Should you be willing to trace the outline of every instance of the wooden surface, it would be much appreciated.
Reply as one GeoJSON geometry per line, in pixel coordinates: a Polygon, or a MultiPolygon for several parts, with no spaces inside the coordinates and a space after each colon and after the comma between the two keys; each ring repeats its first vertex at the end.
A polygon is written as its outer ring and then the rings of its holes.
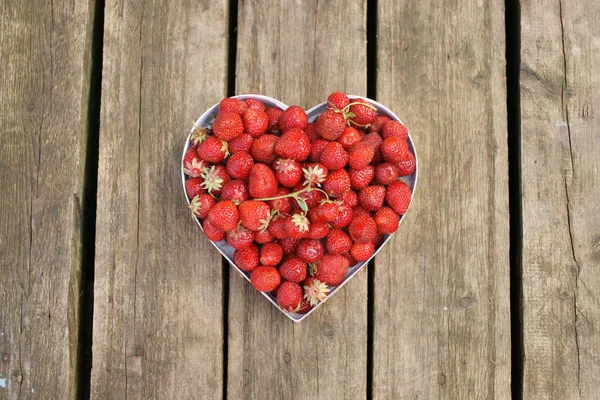
{"type": "Polygon", "coordinates": [[[162,2],[107,1],[105,11],[104,52],[98,186],[92,389],[92,397],[100,399],[149,398],[196,398],[218,399],[222,393],[223,342],[222,281],[221,256],[203,236],[186,209],[179,175],[182,145],[195,118],[226,93],[227,6],[225,1],[200,3],[184,1],[162,2]]]}
{"type": "Polygon", "coordinates": [[[600,299],[598,295],[600,287],[600,177],[600,124],[598,120],[600,101],[600,26],[600,5],[596,2],[578,0],[549,2],[531,0],[522,2],[521,97],[522,129],[523,229],[523,314],[524,336],[524,398],[589,399],[598,398],[600,375],[600,299]]]}
{"type": "MultiPolygon", "coordinates": [[[[362,271],[325,305],[300,324],[293,324],[249,285],[247,281],[232,270],[230,274],[229,301],[229,326],[227,394],[231,399],[274,399],[295,398],[320,399],[362,399],[366,397],[367,375],[367,271],[362,271]]],[[[297,104],[307,108],[326,100],[327,94],[336,90],[342,90],[352,94],[366,95],[366,2],[361,0],[342,2],[305,1],[296,3],[271,0],[267,2],[240,2],[238,20],[236,93],[257,92],[269,94],[289,105],[297,104]]]]}
{"type": "Polygon", "coordinates": [[[0,1],[0,103],[2,107],[0,120],[0,398],[16,399],[36,397],[36,393],[45,393],[46,398],[71,398],[76,395],[78,374],[79,293],[81,269],[81,212],[87,136],[93,1],[72,3],[59,0],[32,7],[23,2],[6,1],[0,1]]]}
{"type": "Polygon", "coordinates": [[[373,397],[393,399],[408,398],[486,398],[507,399],[510,395],[509,235],[508,209],[506,99],[504,53],[504,10],[498,2],[461,1],[441,7],[429,2],[379,0],[377,93],[379,100],[397,112],[410,129],[417,147],[420,171],[415,200],[394,239],[375,259],[373,397]]]}

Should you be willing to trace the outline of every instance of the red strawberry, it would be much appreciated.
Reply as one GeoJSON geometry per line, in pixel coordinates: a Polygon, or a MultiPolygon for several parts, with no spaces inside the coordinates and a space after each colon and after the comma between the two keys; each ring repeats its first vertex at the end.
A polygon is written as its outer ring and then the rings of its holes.
{"type": "Polygon", "coordinates": [[[253,137],[257,137],[265,133],[269,125],[269,117],[265,111],[261,111],[249,108],[243,115],[243,126],[245,131],[253,137]]]}
{"type": "Polygon", "coordinates": [[[403,160],[398,163],[399,175],[400,176],[407,176],[411,174],[415,171],[416,165],[416,159],[413,153],[409,150],[406,155],[406,156],[403,160]]]}
{"type": "Polygon", "coordinates": [[[298,244],[299,240],[300,239],[288,238],[281,238],[283,239],[279,239],[279,243],[282,247],[283,253],[286,254],[291,254],[295,253],[297,244],[298,244]]]}
{"type": "Polygon", "coordinates": [[[352,245],[352,241],[350,237],[344,232],[340,229],[332,229],[329,233],[326,238],[326,249],[329,254],[339,255],[345,252],[349,251],[352,245]]]}
{"type": "Polygon", "coordinates": [[[228,231],[233,229],[237,226],[239,218],[239,214],[237,208],[233,202],[229,200],[222,200],[213,206],[210,210],[208,214],[207,218],[212,225],[216,228],[224,231],[228,231]]]}
{"type": "Polygon", "coordinates": [[[324,139],[332,141],[332,140],[336,140],[341,136],[344,131],[346,127],[346,121],[343,114],[329,109],[323,112],[318,118],[315,122],[314,125],[316,132],[324,139]]]}
{"type": "Polygon", "coordinates": [[[332,286],[338,286],[343,282],[348,271],[349,266],[349,262],[344,256],[338,255],[325,254],[323,257],[322,262],[318,265],[317,270],[314,276],[317,280],[332,286]]]}
{"type": "Polygon", "coordinates": [[[398,137],[389,137],[382,142],[380,146],[380,150],[381,154],[386,161],[394,163],[398,163],[404,159],[405,159],[408,151],[408,146],[407,141],[398,137]]]}
{"type": "Polygon", "coordinates": [[[306,237],[308,233],[310,224],[308,218],[303,214],[295,214],[287,220],[285,226],[285,231],[289,238],[300,239],[306,237]]]}
{"type": "Polygon", "coordinates": [[[309,215],[311,222],[320,221],[330,222],[336,219],[339,212],[338,205],[330,201],[324,200],[317,206],[309,210],[309,215]]]}
{"type": "Polygon", "coordinates": [[[362,215],[370,217],[371,215],[372,214],[361,205],[360,205],[353,207],[353,218],[355,218],[359,216],[360,215],[362,215]]]}
{"type": "MultiPolygon", "coordinates": [[[[272,210],[278,210],[280,214],[284,214],[292,212],[292,202],[296,202],[290,197],[284,197],[274,200],[269,200],[267,203],[272,210]]],[[[282,196],[290,193],[289,188],[279,187],[275,193],[274,197],[282,196]]]]}
{"type": "Polygon", "coordinates": [[[265,202],[252,200],[248,200],[241,203],[239,207],[239,212],[240,220],[243,226],[253,231],[265,230],[270,221],[270,208],[265,202]]]}
{"type": "Polygon", "coordinates": [[[251,284],[256,290],[264,292],[268,292],[272,291],[279,286],[281,281],[281,277],[279,273],[276,268],[269,266],[259,266],[251,272],[250,279],[251,284]]]}
{"type": "Polygon", "coordinates": [[[218,242],[224,240],[225,236],[225,232],[213,226],[208,219],[205,219],[202,224],[204,233],[208,239],[214,242],[218,242]]]}
{"type": "Polygon", "coordinates": [[[249,247],[253,243],[255,236],[254,232],[249,230],[240,224],[239,224],[232,230],[227,232],[226,236],[227,242],[229,245],[238,250],[242,250],[249,247]]]}
{"type": "Polygon", "coordinates": [[[313,277],[310,277],[305,280],[303,284],[304,293],[304,297],[312,306],[316,306],[319,303],[323,301],[326,297],[330,290],[327,284],[324,283],[313,277]]]}
{"type": "Polygon", "coordinates": [[[224,166],[222,165],[214,165],[204,170],[202,176],[202,187],[206,189],[209,193],[217,197],[220,195],[223,185],[231,180],[230,176],[228,175],[224,166]]]}
{"type": "MultiPolygon", "coordinates": [[[[317,206],[322,200],[324,196],[320,191],[314,190],[304,192],[298,196],[304,200],[306,204],[309,209],[317,206]]],[[[298,185],[292,189],[293,193],[299,191],[305,188],[305,185],[298,185]]],[[[293,201],[293,206],[298,206],[297,201],[293,201]]]]}
{"type": "Polygon", "coordinates": [[[401,181],[396,181],[390,185],[386,188],[386,192],[385,199],[387,203],[397,214],[401,215],[405,214],[410,204],[411,200],[411,190],[409,186],[405,183],[401,181]]]}
{"type": "Polygon", "coordinates": [[[346,258],[348,260],[349,264],[349,266],[353,266],[357,264],[357,260],[354,259],[350,253],[351,252],[347,252],[342,254],[342,256],[346,258]]]}
{"type": "Polygon", "coordinates": [[[205,167],[208,167],[208,163],[207,163],[199,157],[195,148],[189,148],[186,152],[184,157],[183,164],[183,172],[187,175],[194,178],[196,177],[200,177],[205,167]]]}
{"type": "Polygon", "coordinates": [[[358,196],[355,191],[351,190],[350,190],[345,193],[344,194],[340,199],[344,205],[346,205],[351,208],[352,208],[359,204],[358,196]]]}
{"type": "Polygon", "coordinates": [[[343,204],[338,207],[338,215],[335,220],[331,222],[332,227],[337,228],[343,228],[349,225],[354,215],[351,207],[347,205],[343,204]]]}
{"type": "Polygon", "coordinates": [[[384,239],[383,235],[378,233],[375,238],[372,242],[375,248],[377,248],[383,244],[384,239]]]}
{"type": "Polygon", "coordinates": [[[210,136],[198,146],[197,151],[200,157],[204,160],[210,163],[217,164],[222,162],[225,158],[228,153],[228,147],[226,142],[220,140],[214,136],[210,136]]]}
{"type": "Polygon", "coordinates": [[[350,178],[346,170],[340,169],[341,170],[332,171],[330,172],[324,182],[323,187],[324,191],[329,195],[333,197],[337,197],[341,196],[350,189],[350,178]]]}
{"type": "Polygon", "coordinates": [[[258,249],[256,245],[251,244],[250,246],[242,250],[235,250],[234,255],[233,254],[235,264],[243,271],[250,272],[257,268],[259,264],[259,254],[258,249]]]}
{"type": "Polygon", "coordinates": [[[232,178],[247,181],[249,177],[252,168],[254,164],[254,160],[250,154],[246,151],[242,151],[233,155],[227,160],[226,169],[227,172],[232,178]]]}
{"type": "Polygon", "coordinates": [[[296,128],[285,131],[283,135],[280,137],[275,146],[275,153],[281,157],[295,160],[300,162],[306,160],[311,150],[311,145],[309,140],[305,133],[300,129],[296,128]]]}
{"type": "Polygon", "coordinates": [[[290,312],[294,312],[299,306],[302,301],[303,297],[303,291],[301,287],[296,283],[284,281],[281,285],[277,291],[277,301],[280,306],[284,309],[290,312]]]}
{"type": "Polygon", "coordinates": [[[267,164],[271,164],[275,160],[276,156],[275,150],[275,146],[279,139],[277,136],[270,134],[264,134],[255,139],[250,148],[250,153],[256,162],[259,162],[267,164]]]}
{"type": "Polygon", "coordinates": [[[321,239],[325,237],[328,233],[330,229],[329,225],[326,222],[322,221],[318,221],[310,223],[308,237],[312,239],[321,239]]]}
{"type": "Polygon", "coordinates": [[[363,142],[371,144],[374,148],[374,155],[372,161],[373,162],[380,162],[382,159],[381,155],[380,150],[379,148],[383,140],[379,134],[374,132],[368,134],[363,138],[363,142]]]}
{"type": "Polygon", "coordinates": [[[399,175],[399,169],[397,165],[393,163],[385,162],[378,165],[375,169],[375,178],[377,182],[383,185],[388,185],[396,181],[399,175]]]}
{"type": "Polygon", "coordinates": [[[281,131],[285,132],[289,130],[296,129],[303,129],[307,126],[308,122],[308,118],[305,112],[301,107],[293,105],[289,107],[280,115],[279,120],[279,124],[281,131]]]}
{"type": "Polygon", "coordinates": [[[252,136],[247,133],[243,133],[243,134],[235,138],[228,142],[228,147],[231,154],[235,154],[244,151],[249,152],[251,147],[254,140],[252,136]]]}
{"type": "Polygon", "coordinates": [[[358,143],[361,139],[361,135],[357,129],[352,127],[346,127],[341,136],[337,140],[341,145],[342,143],[343,148],[347,150],[351,148],[354,144],[358,143]]]}
{"type": "Polygon", "coordinates": [[[301,165],[297,161],[290,159],[278,159],[275,163],[274,170],[275,168],[275,175],[279,183],[284,186],[289,187],[293,187],[297,185],[302,177],[302,173],[303,174],[301,165]]]}
{"type": "Polygon", "coordinates": [[[299,257],[295,256],[289,256],[281,265],[279,269],[279,273],[283,279],[293,282],[298,283],[302,282],[306,278],[307,272],[307,264],[300,259],[299,257]]]}
{"type": "Polygon", "coordinates": [[[348,163],[352,169],[356,169],[358,170],[366,168],[371,162],[374,155],[374,148],[370,144],[366,143],[359,142],[354,145],[350,150],[349,155],[349,159],[348,163]]]}
{"type": "Polygon", "coordinates": [[[267,108],[266,113],[268,115],[269,121],[268,128],[267,128],[269,132],[274,133],[278,133],[280,129],[279,123],[279,119],[283,111],[283,110],[280,109],[275,107],[271,107],[267,108]]]}
{"type": "Polygon", "coordinates": [[[278,187],[278,183],[274,173],[267,165],[261,164],[254,164],[251,170],[249,178],[249,192],[251,197],[256,198],[266,198],[274,196],[278,187]]]}
{"type": "Polygon", "coordinates": [[[337,170],[344,168],[348,162],[349,158],[348,154],[343,148],[341,144],[337,142],[329,142],[325,147],[321,155],[321,163],[327,167],[330,171],[337,170]]]}
{"type": "Polygon", "coordinates": [[[321,259],[324,253],[323,246],[319,240],[309,239],[301,239],[296,248],[296,253],[299,258],[303,261],[309,263],[315,262],[320,259],[321,259]]]}
{"type": "Polygon", "coordinates": [[[350,181],[352,189],[356,190],[360,190],[366,187],[370,184],[373,179],[375,172],[375,167],[369,165],[363,169],[359,170],[355,170],[351,169],[349,172],[350,181]]]}
{"type": "Polygon", "coordinates": [[[350,101],[348,97],[348,96],[343,93],[339,92],[333,92],[328,96],[327,101],[327,107],[336,110],[341,110],[345,108],[349,103],[350,101]]]}
{"type": "Polygon", "coordinates": [[[367,243],[355,243],[350,250],[350,254],[357,262],[366,261],[370,259],[374,252],[374,245],[371,241],[367,243]]]}
{"type": "Polygon", "coordinates": [[[372,185],[360,190],[359,195],[359,200],[361,205],[366,209],[370,211],[375,211],[382,207],[384,202],[385,196],[386,191],[384,187],[380,185],[372,185]]]}
{"type": "Polygon", "coordinates": [[[355,104],[350,106],[350,117],[352,122],[357,125],[364,126],[371,124],[374,120],[377,114],[376,109],[365,100],[361,99],[355,99],[351,102],[355,104]],[[351,115],[354,114],[354,116],[351,115]]]}
{"type": "Polygon", "coordinates": [[[309,312],[312,308],[311,304],[307,301],[308,300],[303,299],[293,312],[295,312],[301,314],[305,314],[309,312]]]}
{"type": "Polygon", "coordinates": [[[380,132],[384,123],[391,120],[390,116],[385,115],[381,114],[375,117],[374,121],[370,124],[369,128],[368,128],[370,132],[380,132]]]}
{"type": "Polygon", "coordinates": [[[267,230],[263,232],[257,231],[255,237],[255,242],[261,244],[265,244],[273,242],[275,239],[273,235],[267,230]]]}
{"type": "Polygon", "coordinates": [[[318,139],[316,140],[311,142],[311,152],[309,156],[309,161],[316,163],[318,163],[325,147],[329,142],[326,140],[322,139],[318,139]]]}
{"type": "Polygon", "coordinates": [[[311,143],[321,138],[316,131],[313,123],[310,123],[303,129],[308,138],[311,143]]]}
{"type": "Polygon", "coordinates": [[[244,132],[244,125],[241,117],[237,113],[231,112],[224,112],[217,115],[212,127],[213,133],[216,138],[226,141],[228,141],[240,135],[244,132]]]}
{"type": "Polygon", "coordinates": [[[290,217],[277,216],[272,219],[272,220],[269,224],[268,229],[269,233],[273,236],[278,239],[283,239],[287,237],[287,234],[285,230],[285,226],[288,218],[290,217]]]}
{"type": "Polygon", "coordinates": [[[377,234],[377,226],[375,222],[371,217],[364,215],[357,215],[352,221],[348,227],[349,234],[354,242],[359,243],[365,243],[373,241],[377,234]]]}
{"type": "Polygon", "coordinates": [[[388,207],[382,207],[375,213],[374,217],[377,227],[377,232],[380,234],[391,234],[395,232],[398,228],[399,222],[399,217],[394,210],[388,207]]]}
{"type": "Polygon", "coordinates": [[[274,266],[280,263],[283,257],[283,249],[279,243],[267,243],[262,246],[260,253],[260,264],[265,265],[274,266]]]}
{"type": "Polygon", "coordinates": [[[203,188],[202,183],[202,179],[200,178],[192,178],[185,181],[185,188],[187,196],[191,199],[200,194],[205,192],[206,190],[203,188]]]}
{"type": "Polygon", "coordinates": [[[232,112],[236,113],[241,117],[247,109],[246,103],[241,100],[234,98],[224,98],[219,105],[219,114],[228,112],[232,112]]]}
{"type": "Polygon", "coordinates": [[[397,137],[406,140],[408,137],[408,130],[403,124],[398,121],[393,121],[391,120],[384,123],[381,130],[383,139],[386,139],[390,137],[397,137]]]}
{"type": "Polygon", "coordinates": [[[328,172],[327,168],[322,164],[318,163],[314,163],[310,164],[306,162],[303,166],[303,175],[305,180],[303,183],[303,185],[319,186],[324,182],[327,176],[328,172]]]}
{"type": "Polygon", "coordinates": [[[243,100],[247,105],[248,108],[260,111],[266,111],[266,107],[260,100],[253,98],[248,98],[243,100]]]}
{"type": "Polygon", "coordinates": [[[207,217],[209,210],[216,204],[216,200],[208,194],[199,194],[194,197],[189,204],[189,208],[193,214],[199,218],[203,219],[207,217]]]}
{"type": "Polygon", "coordinates": [[[222,200],[231,200],[237,207],[244,201],[248,199],[248,191],[247,187],[245,183],[239,180],[233,180],[224,184],[220,196],[222,200]]]}

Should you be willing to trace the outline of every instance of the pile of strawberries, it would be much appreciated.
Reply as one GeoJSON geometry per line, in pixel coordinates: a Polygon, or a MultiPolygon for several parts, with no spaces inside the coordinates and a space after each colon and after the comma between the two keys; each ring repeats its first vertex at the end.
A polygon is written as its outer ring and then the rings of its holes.
{"type": "Polygon", "coordinates": [[[333,287],[343,283],[350,266],[369,259],[381,244],[385,235],[393,233],[398,227],[400,217],[410,207],[411,189],[398,177],[410,175],[415,170],[415,157],[408,147],[408,131],[401,123],[379,114],[374,106],[361,99],[350,100],[344,93],[334,92],[327,98],[327,108],[314,123],[309,123],[305,110],[298,106],[291,106],[285,110],[266,106],[257,99],[224,98],[220,103],[219,111],[211,127],[196,127],[191,137],[191,146],[184,155],[183,169],[187,177],[185,185],[192,213],[201,220],[204,232],[209,239],[215,242],[224,240],[235,249],[234,260],[240,269],[250,273],[251,284],[259,291],[272,293],[281,307],[290,312],[305,313],[324,299],[333,287]]]}

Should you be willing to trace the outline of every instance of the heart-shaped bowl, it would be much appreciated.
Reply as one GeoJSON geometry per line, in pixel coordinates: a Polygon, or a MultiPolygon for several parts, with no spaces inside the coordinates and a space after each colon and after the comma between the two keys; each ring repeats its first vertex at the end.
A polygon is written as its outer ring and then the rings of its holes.
{"type": "MultiPolygon", "coordinates": [[[[369,260],[351,266],[342,284],[332,289],[324,300],[312,308],[305,314],[290,312],[282,308],[271,293],[261,292],[264,297],[295,323],[301,322],[336,293],[370,261],[389,241],[395,233],[384,235],[384,241],[374,253],[369,260]]],[[[188,136],[183,149],[181,164],[182,166],[186,151],[191,147],[191,137],[195,129],[199,127],[210,127],[219,111],[219,102],[204,112],[196,121],[188,136]]],[[[236,270],[242,276],[250,282],[250,274],[239,269],[234,262],[233,256],[235,249],[224,240],[217,242],[211,242],[236,270]]],[[[411,175],[398,178],[409,186],[412,192],[411,203],[414,196],[418,174],[418,157],[412,138],[409,132],[408,144],[415,157],[415,169],[411,175]]],[[[269,107],[275,107],[285,110],[288,106],[277,100],[267,96],[255,94],[242,94],[233,97],[241,100],[251,98],[259,100],[269,107]]],[[[397,121],[402,122],[395,113],[381,103],[365,97],[360,96],[348,95],[349,99],[362,99],[376,107],[379,114],[384,114],[397,121]]],[[[322,102],[306,111],[309,121],[312,122],[326,110],[326,102],[322,102]]],[[[187,177],[182,170],[181,176],[184,194],[189,206],[190,200],[185,193],[185,184],[187,177]]],[[[201,230],[203,230],[201,220],[194,216],[201,230]]],[[[399,217],[401,224],[407,213],[399,217]]]]}

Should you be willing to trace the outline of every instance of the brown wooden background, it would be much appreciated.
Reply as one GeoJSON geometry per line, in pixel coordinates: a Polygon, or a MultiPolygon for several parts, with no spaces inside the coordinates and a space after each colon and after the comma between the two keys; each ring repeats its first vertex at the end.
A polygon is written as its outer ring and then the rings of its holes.
{"type": "Polygon", "coordinates": [[[201,0],[53,0],[36,2],[0,0],[0,399],[40,398],[273,399],[600,399],[600,35],[600,4],[595,0],[405,0],[291,1],[201,0]],[[188,216],[178,173],[182,146],[193,119],[226,95],[256,91],[289,103],[310,107],[335,90],[375,98],[397,112],[410,128],[419,153],[420,175],[414,205],[393,241],[334,298],[300,325],[294,325],[227,266],[188,216]]]}

